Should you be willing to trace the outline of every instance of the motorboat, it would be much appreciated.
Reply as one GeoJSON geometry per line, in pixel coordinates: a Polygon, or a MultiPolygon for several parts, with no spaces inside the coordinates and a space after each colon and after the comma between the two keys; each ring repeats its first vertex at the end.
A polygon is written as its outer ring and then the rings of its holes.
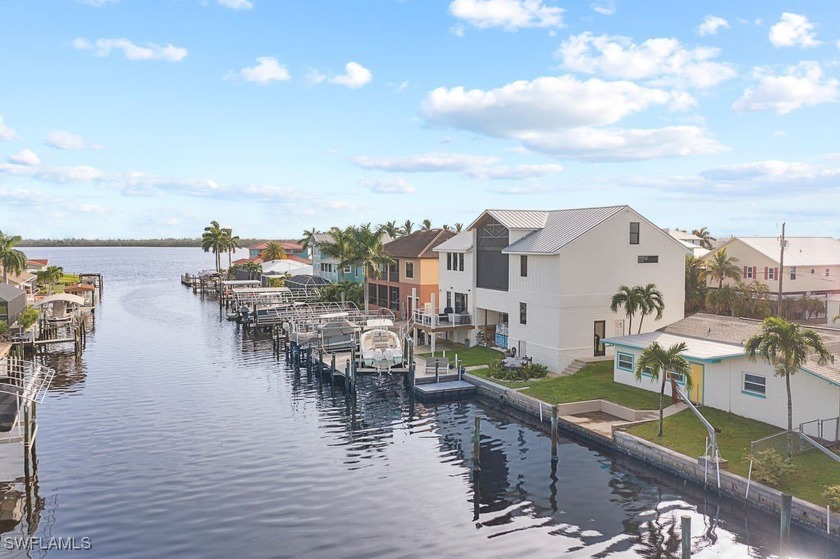
{"type": "Polygon", "coordinates": [[[367,328],[360,336],[360,348],[365,365],[379,369],[388,369],[403,362],[402,345],[398,334],[392,330],[393,322],[387,319],[375,319],[367,321],[367,328]]]}

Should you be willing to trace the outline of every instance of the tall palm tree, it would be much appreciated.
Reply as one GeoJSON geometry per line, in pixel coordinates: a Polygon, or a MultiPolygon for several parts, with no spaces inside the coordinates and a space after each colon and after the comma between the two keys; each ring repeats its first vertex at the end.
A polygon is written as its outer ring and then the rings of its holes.
{"type": "Polygon", "coordinates": [[[698,258],[692,255],[686,255],[685,266],[685,312],[692,312],[700,310],[704,307],[706,286],[703,280],[703,262],[698,258]]]}
{"type": "Polygon", "coordinates": [[[634,288],[623,285],[621,285],[616,293],[612,297],[610,306],[611,312],[617,312],[619,307],[624,307],[625,314],[629,320],[628,327],[628,332],[632,334],[632,318],[639,309],[640,305],[640,299],[639,292],[634,288]]]}
{"type": "Polygon", "coordinates": [[[330,237],[332,237],[332,242],[326,243],[321,243],[321,254],[334,258],[338,261],[338,265],[339,281],[344,281],[344,270],[345,266],[349,266],[354,259],[353,244],[353,227],[348,227],[342,230],[337,227],[333,227],[330,231],[330,237]]]}
{"type": "Polygon", "coordinates": [[[21,236],[13,235],[5,235],[0,230],[0,263],[3,267],[3,282],[8,284],[8,273],[10,272],[19,274],[25,271],[27,259],[23,252],[15,248],[22,240],[21,236]]]}
{"type": "Polygon", "coordinates": [[[262,271],[262,266],[254,262],[247,262],[243,265],[242,269],[248,273],[248,279],[251,280],[255,279],[257,275],[259,275],[262,271]]]}
{"type": "Polygon", "coordinates": [[[432,228],[431,225],[431,221],[428,219],[424,219],[422,223],[421,230],[429,230],[432,228]]]}
{"type": "Polygon", "coordinates": [[[758,355],[765,361],[772,365],[776,376],[784,376],[787,393],[788,431],[792,431],[792,405],[790,376],[796,373],[807,361],[809,354],[813,352],[817,355],[819,364],[825,364],[830,357],[830,353],[824,344],[821,337],[814,331],[778,317],[768,317],[762,322],[761,332],[748,339],[745,345],[745,352],[748,358],[754,362],[758,355]]]}
{"type": "Polygon", "coordinates": [[[663,409],[665,385],[669,375],[682,376],[686,379],[686,387],[691,388],[693,384],[690,372],[690,363],[680,354],[687,349],[686,342],[673,345],[666,350],[657,341],[644,349],[639,357],[635,371],[635,379],[641,382],[643,374],[649,375],[655,380],[661,380],[659,403],[659,429],[658,436],[663,436],[664,417],[663,409]]]}
{"type": "Polygon", "coordinates": [[[265,250],[264,248],[260,253],[260,257],[265,261],[279,260],[286,259],[287,255],[283,246],[279,241],[271,241],[267,243],[265,250]]]}
{"type": "Polygon", "coordinates": [[[713,255],[711,259],[705,262],[704,276],[718,281],[718,288],[722,287],[724,280],[728,278],[737,281],[741,279],[741,271],[739,267],[734,264],[739,261],[737,258],[727,256],[726,248],[722,248],[713,255]]]}
{"type": "Polygon", "coordinates": [[[53,294],[54,285],[61,281],[63,274],[63,268],[58,266],[48,266],[46,269],[36,272],[37,281],[40,283],[46,284],[48,289],[48,294],[53,294]]]}
{"type": "Polygon", "coordinates": [[[711,235],[705,226],[700,229],[696,229],[692,231],[692,234],[698,237],[702,240],[700,245],[709,250],[713,249],[712,248],[712,241],[716,241],[716,238],[711,236],[711,235]]]}
{"type": "Polygon", "coordinates": [[[373,277],[378,279],[381,274],[381,267],[395,262],[387,253],[382,242],[382,233],[371,228],[369,223],[356,228],[352,229],[352,248],[350,260],[339,265],[349,264],[361,267],[365,269],[364,294],[365,311],[369,311],[369,279],[373,277]]]}
{"type": "Polygon", "coordinates": [[[723,315],[731,315],[734,304],[738,296],[737,291],[731,286],[727,285],[720,288],[708,291],[706,294],[706,309],[711,310],[714,314],[723,315]]]}
{"type": "Polygon", "coordinates": [[[401,229],[401,234],[404,235],[408,235],[412,233],[414,228],[415,224],[409,220],[406,220],[403,225],[401,229]]]}
{"type": "Polygon", "coordinates": [[[314,227],[308,230],[304,230],[302,238],[299,241],[304,248],[311,248],[314,244],[314,238],[318,231],[314,227]]]}
{"type": "Polygon", "coordinates": [[[215,256],[216,272],[220,271],[221,267],[220,256],[225,249],[225,234],[217,221],[213,220],[210,225],[204,228],[204,232],[201,239],[201,245],[204,252],[213,252],[215,256]]]}
{"type": "Polygon", "coordinates": [[[657,289],[655,284],[650,283],[642,287],[637,285],[633,289],[638,293],[639,301],[638,307],[641,315],[640,317],[638,333],[641,333],[644,316],[655,313],[655,319],[658,320],[662,318],[664,307],[664,303],[662,293],[657,289]]]}
{"type": "Polygon", "coordinates": [[[378,226],[379,231],[386,233],[391,239],[395,239],[400,236],[400,227],[396,225],[396,221],[389,221],[378,226]]]}
{"type": "Polygon", "coordinates": [[[464,226],[463,223],[455,223],[454,228],[455,232],[460,233],[463,229],[464,226]]]}
{"type": "Polygon", "coordinates": [[[239,236],[233,235],[231,228],[222,228],[223,236],[223,248],[228,254],[229,263],[228,270],[232,265],[232,256],[236,249],[242,249],[239,236]]]}

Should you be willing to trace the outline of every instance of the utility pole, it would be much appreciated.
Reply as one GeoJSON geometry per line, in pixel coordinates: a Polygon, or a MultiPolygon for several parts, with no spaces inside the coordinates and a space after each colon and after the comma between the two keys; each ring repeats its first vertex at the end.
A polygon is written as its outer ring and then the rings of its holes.
{"type": "Polygon", "coordinates": [[[778,282],[778,292],[777,315],[782,318],[782,299],[783,287],[784,265],[785,235],[785,224],[783,222],[780,241],[780,262],[778,282]]]}

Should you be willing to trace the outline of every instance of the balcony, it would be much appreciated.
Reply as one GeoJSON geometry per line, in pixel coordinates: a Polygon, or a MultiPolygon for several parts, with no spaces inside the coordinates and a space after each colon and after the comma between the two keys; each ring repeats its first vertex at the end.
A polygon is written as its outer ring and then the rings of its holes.
{"type": "Polygon", "coordinates": [[[473,325],[473,318],[468,312],[454,313],[442,313],[436,314],[425,311],[415,310],[413,317],[414,323],[424,329],[431,330],[460,328],[471,329],[473,325]]]}

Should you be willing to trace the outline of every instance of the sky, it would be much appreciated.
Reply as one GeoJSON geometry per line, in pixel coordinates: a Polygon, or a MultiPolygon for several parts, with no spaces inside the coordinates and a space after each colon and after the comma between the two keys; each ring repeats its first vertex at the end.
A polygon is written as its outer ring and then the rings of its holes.
{"type": "Polygon", "coordinates": [[[830,1],[686,2],[643,0],[0,0],[0,231],[29,238],[149,238],[198,236],[212,219],[245,238],[299,238],[305,229],[358,224],[431,220],[433,226],[469,224],[486,208],[553,209],[628,204],[661,227],[707,228],[715,235],[777,236],[784,221],[787,236],[840,236],[840,13],[830,1]]]}

